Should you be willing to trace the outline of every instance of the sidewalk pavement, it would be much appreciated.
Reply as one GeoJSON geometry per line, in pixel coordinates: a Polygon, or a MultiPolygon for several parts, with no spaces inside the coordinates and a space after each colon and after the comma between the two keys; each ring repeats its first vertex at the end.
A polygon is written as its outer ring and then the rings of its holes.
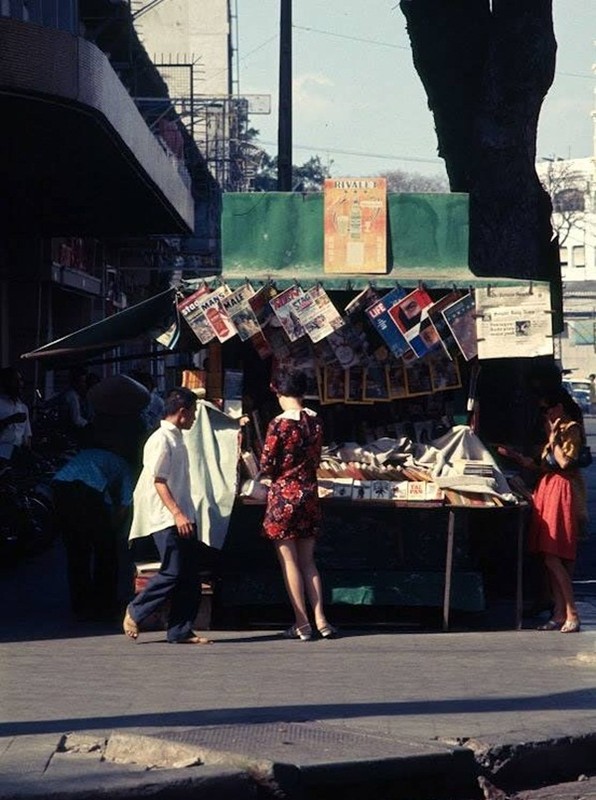
{"type": "Polygon", "coordinates": [[[344,797],[382,797],[362,789],[390,785],[392,798],[480,798],[479,778],[508,791],[575,779],[596,765],[596,596],[581,601],[582,633],[570,635],[523,630],[424,632],[345,630],[339,640],[306,642],[281,640],[276,630],[212,631],[213,646],[171,646],[161,632],[143,634],[134,643],[114,626],[72,624],[67,617],[62,547],[58,546],[0,576],[0,596],[5,610],[0,638],[0,798],[159,797],[251,798],[277,791],[290,798],[327,797],[340,786],[344,797]]]}

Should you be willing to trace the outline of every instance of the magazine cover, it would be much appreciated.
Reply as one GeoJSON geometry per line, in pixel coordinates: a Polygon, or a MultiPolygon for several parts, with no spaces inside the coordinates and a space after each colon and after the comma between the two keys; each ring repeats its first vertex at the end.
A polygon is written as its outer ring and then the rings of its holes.
{"type": "Polygon", "coordinates": [[[417,359],[411,363],[405,366],[405,372],[407,392],[408,397],[428,394],[432,394],[432,383],[431,379],[430,366],[427,359],[417,359]]]}
{"type": "Polygon", "coordinates": [[[278,292],[271,283],[267,283],[255,292],[252,296],[248,298],[248,304],[254,313],[261,328],[264,329],[268,324],[273,315],[273,310],[270,304],[271,299],[276,296],[278,292]]]}
{"type": "Polygon", "coordinates": [[[371,323],[383,339],[391,352],[397,358],[402,357],[406,352],[411,351],[410,345],[389,315],[389,309],[400,299],[404,297],[406,291],[398,287],[389,292],[379,300],[374,303],[366,309],[366,314],[371,323]]]}
{"type": "Polygon", "coordinates": [[[365,369],[364,388],[364,399],[368,401],[378,402],[391,400],[387,373],[386,368],[380,364],[376,366],[369,366],[365,369]]]}
{"type": "Polygon", "coordinates": [[[283,328],[276,318],[273,318],[265,329],[264,336],[270,351],[276,358],[281,359],[288,357],[290,353],[290,341],[283,328]]]}
{"type": "Polygon", "coordinates": [[[323,378],[324,398],[322,402],[325,404],[340,402],[344,402],[345,398],[345,389],[346,381],[344,368],[340,366],[325,366],[323,369],[323,378]]]}
{"type": "Polygon", "coordinates": [[[362,342],[366,362],[386,363],[389,358],[389,350],[385,341],[378,331],[372,324],[365,310],[378,302],[381,298],[379,294],[373,287],[369,286],[361,292],[347,304],[344,310],[347,322],[351,325],[362,342]]]}
{"type": "Polygon", "coordinates": [[[460,355],[460,350],[442,313],[444,309],[462,297],[463,293],[455,289],[434,303],[428,308],[427,313],[441,340],[441,343],[445,352],[450,358],[460,355]]]}
{"type": "Polygon", "coordinates": [[[533,357],[553,354],[552,321],[550,291],[548,287],[521,287],[496,287],[476,289],[475,293],[476,317],[476,326],[478,337],[478,359],[517,357],[533,357]]]}
{"type": "Polygon", "coordinates": [[[441,311],[459,348],[467,362],[478,355],[478,348],[475,313],[475,301],[472,293],[468,293],[441,311]]]}
{"type": "Polygon", "coordinates": [[[268,341],[262,331],[261,331],[253,335],[249,340],[250,344],[252,345],[261,359],[265,360],[270,357],[273,353],[268,341]]]}
{"type": "Polygon", "coordinates": [[[461,387],[462,383],[459,367],[458,358],[452,358],[442,351],[438,351],[428,356],[428,362],[430,367],[431,381],[433,392],[444,391],[461,387]]]}
{"type": "Polygon", "coordinates": [[[250,298],[256,293],[251,285],[247,283],[227,296],[222,299],[222,304],[236,329],[239,337],[242,341],[246,341],[262,331],[256,316],[249,303],[250,298]]]}
{"type": "Polygon", "coordinates": [[[305,335],[305,331],[293,307],[292,302],[305,294],[304,290],[298,285],[294,285],[285,290],[271,299],[270,304],[273,312],[284,329],[290,341],[294,341],[305,335]]]}
{"type": "Polygon", "coordinates": [[[197,307],[203,315],[207,323],[219,341],[223,343],[237,334],[236,330],[223,306],[222,302],[223,298],[231,294],[230,288],[225,284],[220,286],[209,294],[197,300],[197,307]]]}
{"type": "Polygon", "coordinates": [[[324,182],[324,271],[346,273],[354,272],[385,273],[387,264],[387,195],[385,178],[327,178],[324,182]]]}
{"type": "Polygon", "coordinates": [[[290,302],[290,305],[311,341],[316,342],[321,341],[343,325],[343,321],[324,289],[319,286],[315,286],[290,302]]]}
{"type": "Polygon", "coordinates": [[[424,289],[418,288],[399,300],[390,307],[389,314],[391,318],[403,335],[416,355],[420,358],[434,348],[440,345],[440,338],[428,315],[428,309],[433,303],[432,298],[424,289]]]}
{"type": "Polygon", "coordinates": [[[344,323],[344,325],[333,332],[323,341],[328,343],[334,354],[335,360],[344,368],[349,368],[353,366],[362,365],[366,362],[365,354],[363,348],[362,342],[352,327],[349,323],[344,323]]]}
{"type": "Polygon", "coordinates": [[[387,378],[389,389],[389,393],[390,399],[399,399],[407,396],[407,392],[405,372],[405,367],[402,360],[395,360],[391,359],[390,363],[385,367],[387,374],[387,378]]]}
{"type": "Polygon", "coordinates": [[[178,303],[178,310],[193,332],[202,344],[206,344],[215,337],[215,333],[208,323],[200,306],[200,301],[210,294],[210,288],[205,284],[190,296],[178,303]]]}
{"type": "Polygon", "coordinates": [[[364,368],[360,366],[353,366],[345,371],[345,403],[358,403],[360,404],[364,402],[364,368]]]}

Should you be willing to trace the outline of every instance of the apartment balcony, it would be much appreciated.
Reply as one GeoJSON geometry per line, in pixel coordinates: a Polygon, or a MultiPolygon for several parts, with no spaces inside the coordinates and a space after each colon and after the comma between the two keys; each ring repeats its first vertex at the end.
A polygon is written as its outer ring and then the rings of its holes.
{"type": "Polygon", "coordinates": [[[194,203],[188,182],[145,122],[102,51],[89,41],[61,30],[0,17],[0,156],[3,179],[0,197],[0,234],[11,236],[140,236],[150,234],[184,235],[194,231],[194,203]]]}

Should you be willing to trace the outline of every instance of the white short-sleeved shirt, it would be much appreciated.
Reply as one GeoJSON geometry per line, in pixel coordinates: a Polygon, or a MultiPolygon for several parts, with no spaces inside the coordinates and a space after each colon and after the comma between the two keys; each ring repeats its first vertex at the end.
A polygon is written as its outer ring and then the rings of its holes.
{"type": "Polygon", "coordinates": [[[163,503],[156,490],[154,479],[161,478],[165,480],[172,495],[181,511],[190,519],[194,521],[196,516],[190,489],[189,458],[181,430],[168,421],[162,420],[159,428],[148,438],[143,451],[143,468],[133,494],[133,519],[129,539],[139,538],[175,525],[174,518],[163,503]]]}
{"type": "Polygon", "coordinates": [[[28,409],[25,403],[19,399],[13,399],[4,394],[0,394],[0,420],[10,416],[16,413],[26,413],[26,421],[19,423],[12,423],[0,431],[0,443],[16,446],[22,446],[31,436],[31,428],[28,409]]]}

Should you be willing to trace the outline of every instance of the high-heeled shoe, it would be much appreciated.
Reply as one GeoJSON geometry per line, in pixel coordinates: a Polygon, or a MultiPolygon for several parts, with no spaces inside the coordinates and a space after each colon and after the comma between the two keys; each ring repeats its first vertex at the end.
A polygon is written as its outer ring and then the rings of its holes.
{"type": "Polygon", "coordinates": [[[294,625],[282,632],[282,638],[289,639],[298,639],[302,641],[308,641],[312,640],[312,630],[310,625],[306,624],[307,625],[300,626],[294,625]]]}
{"type": "Polygon", "coordinates": [[[317,630],[322,639],[329,639],[338,638],[339,632],[337,628],[330,624],[328,624],[317,630]]]}
{"type": "Polygon", "coordinates": [[[571,633],[580,632],[581,626],[579,619],[575,618],[575,619],[566,620],[560,629],[560,632],[565,633],[571,633]]]}

